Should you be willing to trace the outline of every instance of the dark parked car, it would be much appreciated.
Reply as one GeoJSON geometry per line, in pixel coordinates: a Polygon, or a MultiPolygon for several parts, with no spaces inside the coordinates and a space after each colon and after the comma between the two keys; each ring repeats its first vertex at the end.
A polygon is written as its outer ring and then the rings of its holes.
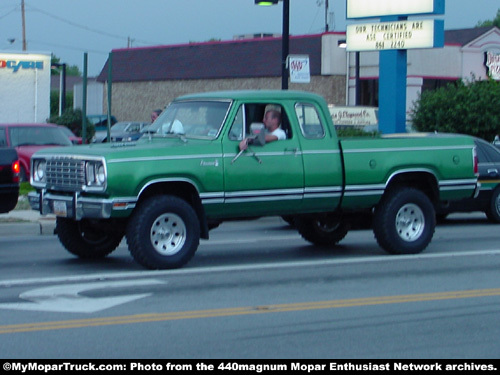
{"type": "MultiPolygon", "coordinates": [[[[125,142],[136,141],[143,135],[142,130],[150,124],[146,122],[116,122],[110,129],[111,142],[125,142]]],[[[107,142],[107,130],[102,132],[96,132],[94,142],[107,142]]]]}
{"type": "Polygon", "coordinates": [[[6,213],[14,209],[18,201],[19,187],[19,178],[20,166],[17,153],[15,149],[2,147],[0,150],[0,213],[6,213]]]}
{"type": "Polygon", "coordinates": [[[485,212],[489,220],[496,223],[500,223],[500,150],[490,143],[476,137],[475,142],[477,151],[479,172],[479,181],[481,184],[481,189],[478,197],[456,201],[450,204],[438,211],[438,215],[443,217],[452,212],[469,212],[480,211],[485,212]]]}
{"type": "MultiPolygon", "coordinates": [[[[87,118],[90,123],[94,125],[96,133],[98,131],[106,131],[107,129],[108,117],[105,113],[101,115],[87,115],[87,118]]],[[[110,116],[111,120],[111,125],[114,125],[117,121],[117,120],[114,116],[110,116]]]]}
{"type": "Polygon", "coordinates": [[[500,140],[495,140],[493,143],[493,144],[496,148],[500,149],[500,140]]]}
{"type": "Polygon", "coordinates": [[[42,123],[34,123],[32,124],[0,124],[0,145],[15,148],[18,154],[20,165],[20,180],[25,181],[29,180],[30,166],[30,160],[32,155],[37,151],[44,148],[60,146],[69,146],[74,145],[63,132],[58,125],[42,123]]]}

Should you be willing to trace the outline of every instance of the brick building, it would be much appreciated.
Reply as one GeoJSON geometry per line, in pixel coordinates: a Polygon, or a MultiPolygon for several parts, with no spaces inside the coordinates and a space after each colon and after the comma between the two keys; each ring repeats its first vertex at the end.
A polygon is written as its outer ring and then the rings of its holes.
{"type": "MultiPolygon", "coordinates": [[[[270,37],[227,41],[113,50],[112,91],[112,101],[113,114],[121,121],[149,121],[151,110],[163,107],[179,95],[196,92],[235,89],[281,89],[281,37],[270,37]]],[[[290,37],[290,55],[309,55],[311,81],[306,84],[290,83],[289,89],[311,91],[323,95],[331,105],[363,105],[378,106],[378,85],[379,65],[378,52],[361,52],[359,62],[359,86],[361,101],[355,104],[356,78],[356,61],[354,53],[349,53],[341,46],[345,39],[345,32],[330,32],[316,35],[294,36],[290,37]]],[[[500,62],[500,30],[496,27],[477,28],[445,31],[445,47],[435,49],[417,49],[408,51],[407,99],[407,111],[411,110],[413,104],[422,90],[433,89],[460,79],[486,79],[490,68],[486,65],[487,55],[500,62]]],[[[106,62],[97,80],[106,83],[108,67],[106,62]]]]}

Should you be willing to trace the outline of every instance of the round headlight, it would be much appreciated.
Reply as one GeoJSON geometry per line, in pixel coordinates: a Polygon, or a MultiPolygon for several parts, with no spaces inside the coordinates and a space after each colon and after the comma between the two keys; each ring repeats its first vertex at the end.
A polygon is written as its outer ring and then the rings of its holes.
{"type": "Polygon", "coordinates": [[[101,185],[105,183],[106,178],[105,174],[105,170],[104,165],[101,164],[98,168],[97,171],[97,180],[100,185],[101,183],[101,185]]]}
{"type": "Polygon", "coordinates": [[[46,164],[45,160],[39,160],[41,161],[37,161],[34,166],[34,180],[37,181],[41,181],[44,179],[45,175],[46,164]]]}

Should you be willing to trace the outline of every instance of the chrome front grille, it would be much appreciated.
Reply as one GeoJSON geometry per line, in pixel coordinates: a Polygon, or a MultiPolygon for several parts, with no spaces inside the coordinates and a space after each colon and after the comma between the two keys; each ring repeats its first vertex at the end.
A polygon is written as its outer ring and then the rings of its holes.
{"type": "Polygon", "coordinates": [[[53,158],[47,160],[46,169],[46,175],[47,187],[50,189],[74,191],[82,191],[85,185],[85,160],[61,157],[62,158],[53,158]]]}

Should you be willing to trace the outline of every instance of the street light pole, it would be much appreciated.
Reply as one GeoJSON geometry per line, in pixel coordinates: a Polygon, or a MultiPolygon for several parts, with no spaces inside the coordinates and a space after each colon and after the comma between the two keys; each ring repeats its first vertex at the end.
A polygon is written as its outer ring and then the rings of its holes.
{"type": "Polygon", "coordinates": [[[60,91],[59,96],[60,94],[59,103],[59,116],[60,116],[64,113],[66,106],[66,63],[52,63],[51,67],[54,68],[61,68],[63,69],[59,72],[60,74],[60,91]]]}
{"type": "Polygon", "coordinates": [[[282,90],[288,90],[288,67],[287,67],[289,51],[289,13],[290,5],[289,0],[255,0],[255,4],[258,5],[265,6],[276,5],[279,1],[283,1],[283,14],[282,47],[282,61],[281,63],[282,67],[281,71],[282,79],[282,90]]]}
{"type": "Polygon", "coordinates": [[[289,53],[289,0],[283,0],[283,21],[282,44],[282,90],[288,90],[288,72],[287,61],[289,53]]]}

